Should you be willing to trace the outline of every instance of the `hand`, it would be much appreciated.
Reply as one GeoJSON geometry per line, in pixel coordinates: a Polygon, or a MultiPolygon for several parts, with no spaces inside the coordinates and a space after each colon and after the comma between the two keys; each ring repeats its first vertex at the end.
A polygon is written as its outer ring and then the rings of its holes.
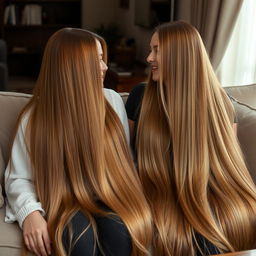
{"type": "Polygon", "coordinates": [[[31,213],[30,213],[25,219],[23,223],[23,235],[25,243],[25,244],[30,251],[34,253],[38,256],[46,256],[51,254],[51,251],[50,240],[47,227],[47,223],[46,221],[39,211],[35,211],[31,213]]]}

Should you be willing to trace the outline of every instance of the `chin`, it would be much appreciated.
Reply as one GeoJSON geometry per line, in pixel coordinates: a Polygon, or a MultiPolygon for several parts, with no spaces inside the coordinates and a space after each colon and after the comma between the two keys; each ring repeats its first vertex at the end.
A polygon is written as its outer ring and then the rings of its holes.
{"type": "Polygon", "coordinates": [[[154,76],[153,74],[152,79],[155,83],[156,82],[159,81],[159,77],[158,76],[154,76]]]}
{"type": "Polygon", "coordinates": [[[156,82],[159,81],[159,75],[158,71],[152,71],[151,76],[152,80],[156,82]]]}

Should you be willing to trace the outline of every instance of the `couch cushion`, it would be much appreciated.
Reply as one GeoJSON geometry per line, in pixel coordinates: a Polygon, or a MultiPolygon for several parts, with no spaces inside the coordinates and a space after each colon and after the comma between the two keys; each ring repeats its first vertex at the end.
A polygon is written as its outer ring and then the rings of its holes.
{"type": "Polygon", "coordinates": [[[1,119],[0,126],[0,147],[2,151],[5,167],[8,159],[8,157],[10,143],[13,133],[17,118],[22,109],[28,101],[32,95],[28,95],[20,93],[6,92],[0,92],[0,121],[1,119]]]}
{"type": "MultiPolygon", "coordinates": [[[[17,119],[18,116],[24,106],[28,101],[31,96],[26,94],[7,92],[0,92],[0,121],[1,119],[0,126],[0,208],[3,202],[2,193],[2,189],[1,184],[3,184],[3,177],[5,168],[8,160],[8,156],[9,148],[12,136],[17,119]]],[[[4,255],[1,252],[0,255],[4,255]]]]}
{"type": "Polygon", "coordinates": [[[233,97],[240,102],[244,103],[256,109],[256,84],[251,84],[253,85],[240,86],[226,87],[224,88],[229,95],[233,97]]]}
{"type": "MultiPolygon", "coordinates": [[[[17,248],[21,248],[22,246],[22,234],[21,230],[17,224],[17,223],[12,224],[8,224],[4,222],[5,212],[5,207],[4,207],[0,209],[0,230],[1,228],[0,237],[0,248],[2,247],[17,248]]],[[[0,255],[4,255],[2,254],[1,253],[1,248],[0,250],[0,255]]]]}
{"type": "Polygon", "coordinates": [[[4,201],[2,193],[2,185],[0,185],[0,209],[3,205],[4,201]]]}
{"type": "Polygon", "coordinates": [[[2,206],[4,201],[2,193],[2,189],[3,181],[2,181],[4,170],[4,162],[3,160],[1,148],[0,149],[0,209],[2,206]]]}
{"type": "Polygon", "coordinates": [[[5,163],[3,158],[1,146],[0,148],[0,184],[3,185],[4,179],[3,177],[5,169],[5,163]]]}
{"type": "Polygon", "coordinates": [[[252,108],[241,102],[235,99],[232,99],[236,113],[238,121],[238,125],[237,134],[245,159],[248,169],[255,183],[256,183],[256,109],[252,108]]]}
{"type": "MultiPolygon", "coordinates": [[[[9,224],[8,224],[4,222],[5,212],[5,207],[4,207],[0,209],[0,255],[7,256],[19,256],[21,255],[22,241],[22,232],[17,223],[9,224]]],[[[28,253],[27,256],[32,256],[32,254],[28,253]]]]}

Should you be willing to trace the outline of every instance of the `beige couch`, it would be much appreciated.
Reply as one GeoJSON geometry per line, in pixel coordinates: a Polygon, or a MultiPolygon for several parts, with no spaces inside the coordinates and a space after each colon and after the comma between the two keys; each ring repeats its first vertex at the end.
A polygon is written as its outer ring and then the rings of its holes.
{"type": "MultiPolygon", "coordinates": [[[[237,100],[234,103],[238,119],[238,136],[250,171],[256,183],[256,106],[256,85],[249,85],[251,86],[226,88],[227,92],[237,100]]],[[[0,171],[0,175],[1,183],[3,180],[3,174],[8,158],[8,148],[10,144],[11,135],[18,115],[22,108],[28,101],[30,97],[29,95],[16,93],[0,92],[0,171]]],[[[17,224],[8,224],[4,223],[5,205],[0,209],[0,256],[13,256],[20,255],[21,251],[20,250],[22,242],[22,234],[17,224]]],[[[124,101],[126,100],[127,94],[122,94],[124,101]]],[[[0,199],[0,206],[1,204],[1,197],[0,199]]]]}

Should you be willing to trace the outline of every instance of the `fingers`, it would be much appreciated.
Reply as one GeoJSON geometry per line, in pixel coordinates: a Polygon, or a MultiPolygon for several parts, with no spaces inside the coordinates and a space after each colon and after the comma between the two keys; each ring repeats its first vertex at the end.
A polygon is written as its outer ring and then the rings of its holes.
{"type": "Polygon", "coordinates": [[[43,236],[44,244],[46,248],[48,255],[52,254],[51,253],[51,244],[48,232],[43,232],[43,236]]]}
{"type": "Polygon", "coordinates": [[[49,237],[47,230],[46,232],[38,232],[34,234],[24,235],[24,240],[25,244],[29,251],[33,252],[34,253],[39,256],[47,256],[51,254],[51,245],[49,237]]]}
{"type": "Polygon", "coordinates": [[[48,232],[46,220],[43,217],[39,211],[35,211],[31,213],[25,218],[25,219],[23,223],[23,234],[25,243],[28,249],[33,252],[37,255],[41,256],[45,256],[50,255],[51,251],[51,247],[50,240],[48,232]]]}
{"type": "Polygon", "coordinates": [[[36,236],[28,235],[29,236],[24,236],[24,240],[26,247],[27,245],[28,250],[34,253],[39,256],[47,256],[51,254],[50,244],[50,240],[48,240],[48,245],[46,245],[43,238],[42,234],[37,234],[36,236]],[[48,246],[48,249],[47,247],[48,246]]]}
{"type": "Polygon", "coordinates": [[[41,252],[40,253],[40,256],[45,256],[49,255],[47,254],[43,238],[43,234],[41,233],[37,233],[35,237],[33,237],[37,240],[36,241],[35,243],[37,248],[36,247],[37,251],[41,252]]]}
{"type": "Polygon", "coordinates": [[[24,241],[26,246],[29,251],[32,251],[32,248],[29,242],[29,238],[28,237],[24,235],[24,241]]]}
{"type": "Polygon", "coordinates": [[[35,242],[32,236],[28,236],[28,241],[32,252],[36,254],[37,256],[41,256],[38,250],[35,242]]]}

